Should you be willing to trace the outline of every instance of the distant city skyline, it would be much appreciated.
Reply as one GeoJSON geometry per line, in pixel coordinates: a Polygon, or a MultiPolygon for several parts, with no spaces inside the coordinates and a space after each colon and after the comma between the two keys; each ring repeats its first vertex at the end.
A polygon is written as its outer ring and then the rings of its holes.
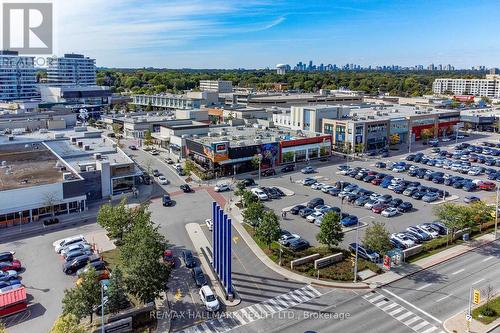
{"type": "Polygon", "coordinates": [[[351,0],[305,2],[294,0],[212,0],[208,1],[198,0],[110,0],[106,1],[92,0],[53,0],[55,9],[55,54],[72,52],[81,53],[97,59],[97,67],[211,68],[272,68],[279,63],[297,64],[297,59],[315,59],[316,63],[357,64],[364,67],[391,64],[406,67],[423,64],[451,64],[457,68],[469,68],[473,66],[500,67],[500,45],[495,19],[487,19],[500,8],[498,2],[491,0],[478,1],[460,0],[425,1],[351,0]]]}

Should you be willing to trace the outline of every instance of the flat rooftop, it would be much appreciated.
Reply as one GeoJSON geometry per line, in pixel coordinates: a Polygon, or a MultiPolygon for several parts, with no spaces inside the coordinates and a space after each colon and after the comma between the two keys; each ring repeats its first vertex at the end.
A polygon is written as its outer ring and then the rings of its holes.
{"type": "Polygon", "coordinates": [[[424,117],[427,115],[443,114],[441,115],[457,112],[456,110],[440,109],[425,107],[402,105],[360,105],[359,108],[354,107],[350,111],[349,115],[350,116],[339,120],[346,120],[358,122],[373,121],[387,120],[391,119],[406,118],[414,116],[420,116],[424,117]]]}
{"type": "Polygon", "coordinates": [[[295,94],[279,94],[275,95],[255,96],[249,96],[249,101],[266,101],[285,100],[289,100],[293,101],[293,100],[316,99],[323,99],[346,98],[362,98],[359,96],[354,96],[347,94],[331,94],[325,95],[310,93],[297,93],[295,94]]]}
{"type": "Polygon", "coordinates": [[[211,136],[200,136],[191,139],[206,145],[210,145],[211,143],[223,141],[230,141],[230,147],[246,146],[291,140],[321,136],[323,134],[304,131],[298,131],[287,128],[276,127],[274,128],[264,128],[240,126],[233,127],[227,126],[229,127],[223,127],[211,128],[209,132],[211,136]]]}
{"type": "Polygon", "coordinates": [[[31,144],[22,144],[0,145],[0,191],[50,184],[63,181],[63,172],[71,172],[60,170],[63,165],[54,154],[41,143],[35,143],[31,144]]]}

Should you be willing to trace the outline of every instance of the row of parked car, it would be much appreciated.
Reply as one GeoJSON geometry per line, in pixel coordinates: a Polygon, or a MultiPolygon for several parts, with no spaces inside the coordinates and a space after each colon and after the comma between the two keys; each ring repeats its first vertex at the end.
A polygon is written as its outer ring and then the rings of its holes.
{"type": "Polygon", "coordinates": [[[310,247],[310,245],[308,241],[302,238],[297,234],[293,234],[286,230],[281,230],[281,235],[279,239],[279,243],[295,252],[304,250],[310,247]]]}
{"type": "Polygon", "coordinates": [[[200,288],[199,291],[199,295],[202,302],[207,311],[214,312],[220,310],[220,303],[217,297],[208,284],[206,277],[202,269],[198,264],[191,250],[184,250],[182,253],[182,257],[185,267],[191,269],[191,273],[196,286],[200,288]]]}
{"type": "Polygon", "coordinates": [[[62,268],[63,272],[68,275],[76,273],[78,277],[92,267],[96,270],[99,276],[99,281],[109,279],[110,273],[105,263],[100,256],[94,253],[92,245],[88,243],[83,235],[76,235],[66,238],[57,240],[53,243],[54,251],[62,257],[64,261],[62,268]]]}
{"type": "Polygon", "coordinates": [[[408,171],[408,175],[414,177],[430,181],[436,184],[443,184],[448,186],[452,186],[456,189],[462,189],[468,192],[476,190],[481,190],[490,191],[496,189],[496,184],[492,182],[478,179],[473,179],[461,176],[457,176],[443,172],[416,166],[402,161],[395,163],[387,164],[380,162],[376,163],[380,167],[393,168],[397,163],[397,168],[403,168],[408,171]]]}
{"type": "Polygon", "coordinates": [[[7,251],[5,252],[0,252],[0,293],[8,292],[14,289],[20,288],[22,286],[19,274],[22,268],[20,260],[14,257],[15,253],[14,251],[7,251]]]}
{"type": "Polygon", "coordinates": [[[285,196],[285,194],[280,188],[276,187],[255,187],[257,188],[253,188],[250,190],[259,200],[266,201],[272,199],[278,199],[284,196],[285,196]]]}
{"type": "Polygon", "coordinates": [[[425,223],[414,226],[407,227],[405,231],[398,233],[391,234],[390,239],[392,244],[395,248],[404,249],[410,248],[417,245],[430,240],[447,234],[448,230],[445,225],[438,221],[430,223],[425,223]]]}
{"type": "Polygon", "coordinates": [[[439,150],[438,147],[434,152],[438,154],[438,155],[434,157],[425,155],[423,153],[409,154],[406,158],[407,161],[412,161],[430,166],[433,166],[472,176],[478,176],[483,174],[487,175],[490,180],[495,180],[500,174],[500,170],[496,167],[500,166],[500,158],[496,158],[472,153],[467,150],[462,150],[463,146],[459,145],[454,151],[439,150]],[[482,164],[473,164],[473,162],[477,162],[482,164]]]}

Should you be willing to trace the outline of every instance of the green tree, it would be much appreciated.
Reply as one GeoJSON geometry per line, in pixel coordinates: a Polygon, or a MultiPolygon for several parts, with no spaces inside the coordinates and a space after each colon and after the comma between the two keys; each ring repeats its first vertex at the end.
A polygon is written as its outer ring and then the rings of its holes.
{"type": "Polygon", "coordinates": [[[340,217],[338,213],[332,212],[328,212],[323,216],[320,227],[320,230],[316,236],[316,239],[322,244],[327,246],[330,250],[334,247],[338,245],[344,238],[344,234],[342,230],[342,226],[340,222],[340,217]]]}
{"type": "Polygon", "coordinates": [[[239,182],[237,182],[236,185],[235,195],[238,196],[242,197],[243,193],[247,190],[244,189],[246,188],[245,184],[241,181],[239,182]]]}
{"type": "Polygon", "coordinates": [[[272,242],[277,241],[281,234],[281,230],[279,221],[277,215],[272,211],[267,211],[262,214],[262,218],[260,222],[257,226],[255,232],[256,237],[258,238],[267,245],[270,250],[272,242]]]}
{"type": "Polygon", "coordinates": [[[243,190],[243,191],[241,194],[241,199],[243,206],[244,207],[248,207],[251,203],[255,203],[259,201],[259,199],[251,192],[247,190],[243,190]]]}
{"type": "Polygon", "coordinates": [[[462,205],[458,205],[453,203],[445,203],[435,207],[434,210],[436,217],[448,228],[449,232],[448,242],[454,240],[455,232],[472,226],[474,222],[472,218],[471,210],[467,207],[462,205]]]}
{"type": "Polygon", "coordinates": [[[133,226],[124,236],[123,244],[120,249],[120,259],[124,264],[125,282],[127,291],[136,297],[144,303],[151,302],[167,289],[166,284],[168,280],[170,272],[170,267],[160,261],[160,259],[166,246],[166,240],[159,232],[159,226],[155,226],[150,219],[150,215],[143,214],[135,217],[133,226]]]}
{"type": "Polygon", "coordinates": [[[121,133],[122,129],[122,125],[118,124],[114,124],[112,125],[113,133],[116,135],[114,136],[119,136],[121,133]]]}
{"type": "MultiPolygon", "coordinates": [[[[67,314],[59,317],[55,322],[50,332],[51,333],[85,333],[90,332],[88,328],[82,324],[80,324],[76,316],[72,314],[67,314]]],[[[6,329],[4,332],[0,327],[0,333],[7,332],[6,329]]]]}
{"type": "Polygon", "coordinates": [[[153,111],[153,107],[151,103],[148,103],[147,107],[146,108],[146,112],[150,112],[153,111]]]}
{"type": "MultiPolygon", "coordinates": [[[[106,230],[111,238],[117,238],[122,241],[125,232],[129,229],[134,222],[134,216],[137,215],[137,211],[133,211],[126,207],[126,198],[121,200],[119,204],[114,206],[110,204],[106,204],[101,206],[98,212],[97,217],[97,223],[106,230]]],[[[139,213],[145,214],[144,208],[141,209],[139,213]]]]}
{"type": "Polygon", "coordinates": [[[430,129],[423,129],[421,132],[421,136],[422,140],[426,141],[434,135],[434,132],[430,129]]]}
{"type": "Polygon", "coordinates": [[[258,226],[262,218],[264,211],[264,205],[260,202],[253,202],[249,204],[248,204],[242,213],[244,221],[249,224],[255,227],[258,226]]]}
{"type": "Polygon", "coordinates": [[[487,205],[484,201],[477,201],[469,205],[470,214],[475,224],[479,226],[479,229],[481,232],[483,224],[488,222],[492,219],[492,215],[491,215],[494,211],[495,207],[487,205]]]}
{"type": "Polygon", "coordinates": [[[128,306],[129,302],[126,292],[125,288],[125,284],[122,271],[121,271],[120,267],[116,267],[110,277],[109,282],[109,286],[107,290],[108,296],[108,301],[106,305],[107,310],[111,313],[116,313],[124,309],[128,306]]]}
{"type": "Polygon", "coordinates": [[[151,132],[152,131],[146,130],[144,134],[144,145],[146,145],[148,147],[152,145],[153,143],[153,138],[151,132]]]}
{"type": "Polygon", "coordinates": [[[63,304],[63,315],[71,314],[75,316],[78,321],[87,316],[90,316],[90,322],[92,322],[94,309],[97,306],[101,303],[101,296],[100,287],[98,281],[98,273],[92,268],[85,272],[81,276],[81,283],[74,288],[65,290],[62,302],[63,304]]]}
{"type": "Polygon", "coordinates": [[[366,229],[364,237],[362,241],[363,246],[364,246],[375,251],[383,256],[389,251],[392,247],[390,240],[390,236],[389,232],[385,227],[384,223],[375,222],[366,229]]]}

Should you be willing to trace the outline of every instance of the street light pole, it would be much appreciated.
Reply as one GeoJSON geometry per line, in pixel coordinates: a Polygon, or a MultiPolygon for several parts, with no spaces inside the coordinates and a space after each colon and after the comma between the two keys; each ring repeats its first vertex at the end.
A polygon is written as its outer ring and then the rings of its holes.
{"type": "Polygon", "coordinates": [[[358,219],[356,227],[356,249],[355,254],[354,273],[354,281],[352,282],[356,283],[357,282],[358,264],[358,256],[359,238],[359,231],[360,221],[365,218],[368,218],[373,219],[373,217],[371,216],[366,216],[359,219],[358,219]]]}
{"type": "Polygon", "coordinates": [[[102,282],[101,285],[101,332],[103,333],[105,332],[104,325],[104,288],[102,282]]]}
{"type": "Polygon", "coordinates": [[[258,154],[259,167],[258,172],[258,178],[260,184],[261,176],[261,168],[262,154],[258,154]]]}
{"type": "Polygon", "coordinates": [[[498,220],[498,216],[499,202],[499,188],[497,185],[496,196],[495,214],[495,221],[494,236],[495,241],[497,238],[498,220]]]}

